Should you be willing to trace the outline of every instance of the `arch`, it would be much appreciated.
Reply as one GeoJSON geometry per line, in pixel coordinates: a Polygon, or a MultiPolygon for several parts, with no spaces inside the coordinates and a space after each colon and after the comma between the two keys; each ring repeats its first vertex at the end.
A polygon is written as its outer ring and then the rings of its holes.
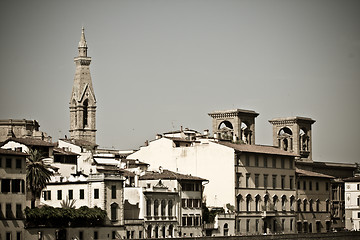
{"type": "Polygon", "coordinates": [[[166,236],[166,230],[165,226],[163,226],[161,231],[162,233],[162,238],[165,238],[166,236]]]}
{"type": "Polygon", "coordinates": [[[152,225],[148,225],[147,230],[147,238],[152,238],[152,225]]]}
{"type": "Polygon", "coordinates": [[[161,216],[165,216],[166,203],[165,200],[161,200],[161,216]]]}
{"type": "Polygon", "coordinates": [[[228,230],[229,232],[228,223],[225,223],[223,227],[223,234],[224,236],[228,236],[228,230]]]}
{"type": "Polygon", "coordinates": [[[261,198],[259,194],[258,193],[255,197],[255,208],[256,212],[260,211],[260,204],[261,198]]]}
{"type": "Polygon", "coordinates": [[[116,221],[117,219],[117,214],[118,204],[114,202],[114,204],[113,202],[110,206],[111,210],[111,219],[112,221],[116,221]]]}
{"type": "Polygon", "coordinates": [[[219,130],[224,128],[233,129],[233,127],[232,123],[226,120],[224,121],[223,121],[219,124],[218,129],[219,130]]]}
{"type": "Polygon", "coordinates": [[[147,216],[151,216],[151,201],[152,200],[148,199],[146,201],[146,212],[147,216]]]}
{"type": "Polygon", "coordinates": [[[157,226],[155,226],[154,232],[154,236],[155,238],[159,238],[159,227],[157,226]]]}
{"type": "Polygon", "coordinates": [[[174,228],[172,224],[171,224],[168,229],[168,235],[171,237],[173,237],[173,230],[174,228]]]}
{"type": "Polygon", "coordinates": [[[170,218],[173,214],[172,213],[173,208],[173,204],[172,200],[169,200],[168,203],[168,215],[170,218]]]}
{"type": "Polygon", "coordinates": [[[250,206],[251,196],[252,195],[248,194],[246,196],[246,211],[250,211],[250,206]]]}
{"type": "Polygon", "coordinates": [[[159,205],[159,201],[156,199],[154,202],[154,216],[158,216],[159,205]]]}
{"type": "Polygon", "coordinates": [[[278,133],[279,136],[289,135],[291,136],[293,135],[292,130],[288,127],[284,127],[280,129],[278,133]]]}

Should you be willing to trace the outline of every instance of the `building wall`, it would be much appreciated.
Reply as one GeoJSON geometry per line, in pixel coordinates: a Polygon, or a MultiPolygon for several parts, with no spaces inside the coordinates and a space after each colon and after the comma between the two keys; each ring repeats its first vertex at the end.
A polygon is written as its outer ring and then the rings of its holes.
{"type": "Polygon", "coordinates": [[[300,233],[322,232],[326,232],[330,231],[331,218],[330,197],[331,190],[330,179],[326,178],[310,177],[300,176],[297,180],[297,200],[296,204],[297,216],[297,232],[300,233]],[[311,207],[311,201],[312,203],[312,210],[311,207]]]}
{"type": "Polygon", "coordinates": [[[12,239],[16,239],[18,235],[23,239],[24,233],[24,216],[23,211],[26,206],[26,164],[24,156],[14,156],[4,155],[0,154],[0,186],[1,184],[0,193],[0,239],[7,239],[6,236],[11,235],[12,239]],[[6,162],[11,160],[11,167],[7,167],[6,162]],[[16,164],[17,159],[21,162],[21,166],[16,164]],[[18,187],[17,189],[13,189],[13,184],[15,187],[15,183],[18,187]],[[10,187],[9,191],[7,191],[5,185],[10,187]],[[12,181],[19,180],[15,182],[12,181]],[[7,181],[10,180],[10,183],[7,181]]]}
{"type": "Polygon", "coordinates": [[[345,182],[345,228],[349,230],[360,230],[360,181],[358,182],[345,182]]]}
{"type": "Polygon", "coordinates": [[[235,169],[236,179],[236,195],[233,196],[236,200],[235,211],[237,212],[236,219],[236,235],[242,235],[268,233],[295,233],[295,223],[294,200],[296,195],[295,186],[295,178],[294,157],[279,156],[267,154],[243,153],[238,153],[236,157],[236,165],[235,169]],[[265,180],[267,175],[267,181],[265,180]]]}
{"type": "Polygon", "coordinates": [[[234,149],[206,140],[200,142],[187,147],[176,147],[172,140],[166,138],[162,138],[150,142],[148,146],[143,147],[138,151],[128,156],[128,159],[139,159],[139,160],[150,164],[150,169],[157,169],[161,166],[165,169],[186,174],[189,174],[207,179],[210,183],[206,185],[204,192],[204,198],[206,198],[207,206],[216,206],[225,207],[227,203],[234,205],[235,203],[234,196],[235,192],[234,183],[234,149]],[[219,189],[223,190],[219,194],[219,189]]]}

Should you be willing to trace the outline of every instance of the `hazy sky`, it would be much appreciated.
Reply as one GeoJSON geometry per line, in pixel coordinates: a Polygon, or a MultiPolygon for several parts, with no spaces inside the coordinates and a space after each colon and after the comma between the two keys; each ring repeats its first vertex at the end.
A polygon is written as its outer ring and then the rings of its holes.
{"type": "Polygon", "coordinates": [[[195,1],[16,1],[1,0],[0,8],[0,119],[35,119],[39,121],[42,130],[50,134],[54,140],[69,134],[69,103],[75,70],[73,59],[77,54],[77,45],[80,39],[81,27],[84,26],[92,64],[90,68],[97,101],[97,143],[102,147],[113,147],[121,149],[136,149],[147,140],[153,139],[155,134],[178,129],[182,126],[202,131],[211,128],[211,118],[206,114],[212,111],[240,108],[254,110],[260,113],[256,121],[256,143],[272,145],[272,128],[268,120],[277,117],[301,116],[314,118],[316,122],[313,126],[313,158],[319,161],[360,162],[358,151],[360,134],[360,17],[360,1],[303,0],[195,1]]]}

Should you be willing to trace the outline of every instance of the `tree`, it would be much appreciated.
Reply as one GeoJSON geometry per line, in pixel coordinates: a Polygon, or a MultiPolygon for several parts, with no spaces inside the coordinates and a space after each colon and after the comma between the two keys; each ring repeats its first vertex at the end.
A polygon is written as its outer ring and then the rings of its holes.
{"type": "Polygon", "coordinates": [[[35,149],[35,150],[30,149],[28,153],[30,155],[27,159],[26,174],[26,178],[27,188],[31,193],[31,208],[35,208],[35,202],[37,198],[40,198],[41,192],[46,186],[46,185],[50,180],[50,179],[53,174],[46,165],[42,161],[44,157],[42,155],[39,151],[35,149]]]}

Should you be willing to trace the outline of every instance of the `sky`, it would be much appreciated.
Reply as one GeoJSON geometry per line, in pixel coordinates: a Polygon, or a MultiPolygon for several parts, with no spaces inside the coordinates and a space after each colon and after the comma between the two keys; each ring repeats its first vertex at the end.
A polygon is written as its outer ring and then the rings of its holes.
{"type": "Polygon", "coordinates": [[[131,1],[25,1],[1,0],[0,5],[0,119],[34,119],[39,121],[41,130],[52,136],[54,141],[69,134],[69,103],[75,70],[73,59],[77,54],[77,46],[80,39],[81,29],[84,25],[88,49],[88,56],[92,57],[90,69],[97,102],[97,142],[102,148],[137,149],[146,141],[154,139],[156,134],[187,127],[201,132],[205,129],[211,129],[211,119],[207,113],[217,110],[240,109],[254,110],[260,114],[256,120],[256,144],[272,145],[272,127],[268,120],[279,117],[303,116],[317,120],[312,129],[313,139],[313,160],[350,163],[360,162],[358,151],[360,134],[359,120],[360,115],[360,0],[255,0],[179,1],[173,0],[131,1]]]}

